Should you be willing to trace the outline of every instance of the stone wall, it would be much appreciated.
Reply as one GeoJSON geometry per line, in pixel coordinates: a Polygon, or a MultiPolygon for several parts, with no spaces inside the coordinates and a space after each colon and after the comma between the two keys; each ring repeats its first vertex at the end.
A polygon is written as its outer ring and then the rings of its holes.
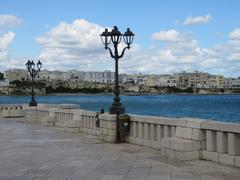
{"type": "MultiPolygon", "coordinates": [[[[240,124],[188,118],[169,118],[146,116],[129,115],[130,117],[130,133],[126,138],[126,142],[158,149],[162,155],[170,158],[182,160],[197,160],[199,159],[208,160],[233,166],[240,167],[240,124]]],[[[76,133],[85,133],[95,135],[107,142],[116,142],[116,124],[117,119],[116,115],[111,115],[107,113],[103,114],[99,114],[100,123],[99,127],[96,127],[96,112],[79,109],[55,105],[40,105],[37,107],[29,107],[25,106],[21,109],[7,108],[2,106],[1,112],[0,116],[9,117],[7,114],[11,110],[10,114],[14,112],[26,112],[27,120],[30,122],[37,122],[47,126],[53,127],[76,133]]]]}
{"type": "Polygon", "coordinates": [[[131,115],[131,128],[130,135],[127,142],[150,147],[161,150],[162,155],[172,158],[182,160],[195,160],[199,159],[208,160],[233,166],[240,167],[240,124],[234,123],[229,123],[199,119],[185,118],[168,118],[144,116],[139,116],[131,115]]]}
{"type": "Polygon", "coordinates": [[[6,104],[1,104],[0,107],[0,117],[8,118],[13,117],[24,117],[25,115],[25,109],[23,105],[17,104],[10,104],[12,105],[6,104]]]}
{"type": "Polygon", "coordinates": [[[100,136],[104,141],[109,142],[116,142],[116,116],[107,114],[107,113],[103,114],[99,114],[100,123],[100,127],[96,127],[96,120],[97,114],[96,112],[78,109],[64,109],[64,107],[58,108],[60,107],[55,105],[51,107],[40,106],[36,107],[26,107],[27,114],[27,118],[29,122],[37,122],[41,124],[58,128],[68,131],[78,133],[85,133],[100,136]]]}

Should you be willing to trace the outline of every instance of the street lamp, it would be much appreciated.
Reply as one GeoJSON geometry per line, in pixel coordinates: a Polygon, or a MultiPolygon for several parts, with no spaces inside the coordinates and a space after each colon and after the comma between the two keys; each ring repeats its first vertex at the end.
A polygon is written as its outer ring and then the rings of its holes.
{"type": "Polygon", "coordinates": [[[31,100],[29,104],[29,106],[37,106],[37,102],[35,100],[34,86],[33,84],[34,78],[38,75],[39,78],[39,74],[41,67],[42,69],[42,62],[41,64],[40,59],[37,63],[37,67],[35,70],[35,62],[34,64],[33,59],[31,62],[29,59],[25,65],[31,77],[32,83],[32,87],[31,96],[32,94],[31,100]]]}
{"type": "Polygon", "coordinates": [[[106,27],[105,31],[100,35],[101,37],[102,42],[105,46],[106,51],[108,49],[112,58],[115,59],[115,76],[114,97],[114,101],[109,111],[110,114],[123,114],[125,113],[125,109],[120,102],[120,98],[119,95],[120,94],[118,78],[118,60],[123,57],[124,54],[126,49],[130,49],[130,45],[132,44],[134,36],[133,32],[128,28],[127,27],[127,31],[123,34],[119,31],[118,30],[117,26],[114,26],[114,27],[110,33],[106,27]],[[118,50],[118,43],[119,45],[123,36],[124,41],[127,46],[123,49],[121,55],[119,55],[118,50]],[[112,50],[108,47],[112,41],[114,48],[114,52],[113,54],[112,50]]]}

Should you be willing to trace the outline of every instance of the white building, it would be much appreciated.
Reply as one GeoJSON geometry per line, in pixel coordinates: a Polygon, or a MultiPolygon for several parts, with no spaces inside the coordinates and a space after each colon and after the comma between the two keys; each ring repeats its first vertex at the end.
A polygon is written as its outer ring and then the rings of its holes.
{"type": "Polygon", "coordinates": [[[7,80],[3,81],[0,81],[0,87],[9,87],[9,81],[7,80]]]}
{"type": "Polygon", "coordinates": [[[176,87],[177,85],[177,78],[175,76],[169,75],[160,75],[157,81],[157,86],[162,87],[176,87]]]}
{"type": "Polygon", "coordinates": [[[4,80],[6,81],[0,81],[0,94],[9,94],[9,86],[10,84],[8,80],[4,80]]]}
{"type": "Polygon", "coordinates": [[[98,71],[92,71],[88,72],[85,72],[84,75],[84,81],[90,82],[101,83],[105,83],[110,84],[114,83],[114,73],[110,71],[106,71],[102,72],[98,71]]]}
{"type": "Polygon", "coordinates": [[[67,72],[68,76],[68,78],[71,80],[69,81],[75,82],[79,82],[84,81],[85,72],[81,71],[73,70],[71,70],[67,72]]]}
{"type": "Polygon", "coordinates": [[[44,80],[50,82],[63,81],[65,77],[67,75],[64,72],[55,70],[56,71],[50,71],[43,69],[45,70],[40,71],[39,75],[39,79],[44,80]],[[65,76],[63,75],[65,74],[65,76]]]}
{"type": "Polygon", "coordinates": [[[238,78],[224,78],[224,88],[240,88],[240,77],[238,78]]]}
{"type": "Polygon", "coordinates": [[[11,69],[4,72],[4,79],[11,81],[18,80],[20,81],[27,80],[29,75],[28,74],[27,70],[19,69],[11,69]]]}

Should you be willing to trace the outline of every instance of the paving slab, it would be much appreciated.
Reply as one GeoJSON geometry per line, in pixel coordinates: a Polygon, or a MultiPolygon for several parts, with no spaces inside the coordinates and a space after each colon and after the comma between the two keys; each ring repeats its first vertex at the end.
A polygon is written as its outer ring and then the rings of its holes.
{"type": "Polygon", "coordinates": [[[17,180],[21,179],[26,180],[96,180],[172,180],[178,180],[182,179],[187,180],[240,180],[240,168],[236,168],[229,166],[202,160],[188,161],[182,161],[170,159],[163,157],[159,151],[146,147],[129,144],[115,144],[105,143],[96,136],[78,133],[71,133],[62,131],[58,129],[43,126],[26,122],[24,118],[0,118],[0,180],[17,180]]]}

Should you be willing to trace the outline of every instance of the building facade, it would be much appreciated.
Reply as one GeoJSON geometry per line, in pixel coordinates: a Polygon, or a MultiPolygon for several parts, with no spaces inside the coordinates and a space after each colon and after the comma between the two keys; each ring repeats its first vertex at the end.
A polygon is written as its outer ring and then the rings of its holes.
{"type": "Polygon", "coordinates": [[[17,80],[21,81],[28,80],[29,78],[29,76],[27,70],[19,69],[11,69],[4,72],[4,79],[5,79],[11,82],[12,81],[17,80]]]}

